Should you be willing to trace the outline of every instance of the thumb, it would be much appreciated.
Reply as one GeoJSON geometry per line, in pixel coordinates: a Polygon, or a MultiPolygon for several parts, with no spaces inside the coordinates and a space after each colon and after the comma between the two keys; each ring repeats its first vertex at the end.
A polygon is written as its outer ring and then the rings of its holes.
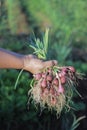
{"type": "Polygon", "coordinates": [[[49,61],[45,61],[44,63],[44,67],[54,66],[58,64],[59,63],[55,60],[51,60],[49,61]]]}

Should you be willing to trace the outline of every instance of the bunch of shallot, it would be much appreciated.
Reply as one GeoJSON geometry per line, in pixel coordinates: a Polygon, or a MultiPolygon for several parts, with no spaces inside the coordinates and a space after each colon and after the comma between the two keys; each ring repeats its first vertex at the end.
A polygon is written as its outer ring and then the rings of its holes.
{"type": "MultiPolygon", "coordinates": [[[[31,88],[28,93],[29,95],[29,102],[31,98],[34,102],[36,106],[37,105],[39,104],[42,109],[44,108],[48,108],[50,110],[55,110],[57,114],[59,114],[65,109],[70,109],[71,107],[71,105],[73,94],[76,90],[77,93],[76,87],[78,78],[80,78],[80,76],[76,71],[74,67],[70,66],[62,66],[64,67],[58,66],[51,66],[53,67],[44,68],[40,73],[33,75],[33,79],[31,83],[31,88]]],[[[48,29],[47,29],[42,42],[38,39],[35,39],[36,45],[34,46],[30,46],[34,49],[37,56],[42,59],[46,59],[48,43],[48,29]]]]}
{"type": "Polygon", "coordinates": [[[53,66],[54,67],[46,68],[40,73],[33,75],[34,76],[33,81],[31,85],[32,86],[30,90],[29,91],[29,98],[30,96],[33,100],[35,104],[39,104],[42,109],[47,107],[47,108],[51,110],[54,109],[57,113],[58,114],[62,113],[61,112],[64,108],[65,107],[66,109],[70,109],[70,104],[73,96],[73,92],[76,90],[75,86],[77,83],[77,79],[79,75],[76,73],[75,68],[71,66],[67,67],[68,66],[63,67],[53,66]]]}

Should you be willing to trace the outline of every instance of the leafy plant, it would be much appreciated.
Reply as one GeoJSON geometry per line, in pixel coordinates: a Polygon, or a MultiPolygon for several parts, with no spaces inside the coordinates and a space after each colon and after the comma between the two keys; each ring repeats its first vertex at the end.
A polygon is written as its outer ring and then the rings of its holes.
{"type": "Polygon", "coordinates": [[[41,42],[39,38],[34,38],[35,42],[35,44],[32,43],[30,44],[34,44],[29,46],[34,49],[34,53],[38,56],[38,58],[45,60],[47,58],[48,44],[48,37],[49,29],[46,29],[46,31],[43,37],[43,39],[41,42]]]}
{"type": "Polygon", "coordinates": [[[20,1],[18,0],[13,1],[15,0],[6,0],[6,5],[8,14],[8,18],[9,28],[12,34],[16,34],[27,33],[25,34],[29,33],[29,29],[28,31],[29,27],[28,29],[28,24],[27,24],[25,15],[22,13],[21,8],[20,1]]]}
{"type": "MultiPolygon", "coordinates": [[[[57,114],[60,114],[64,110],[69,110],[72,106],[71,107],[72,99],[72,98],[75,92],[78,94],[78,92],[75,87],[77,84],[77,80],[81,78],[82,78],[76,71],[74,67],[70,66],[64,66],[53,65],[55,66],[45,68],[38,73],[34,75],[33,74],[34,78],[32,80],[31,84],[31,88],[28,93],[30,98],[29,101],[32,99],[34,101],[35,105],[40,105],[41,109],[48,108],[48,110],[55,110],[57,114]]],[[[35,51],[34,53],[39,57],[37,58],[45,59],[48,52],[48,29],[47,29],[43,37],[43,42],[38,39],[39,38],[35,39],[35,45],[30,45],[34,50],[35,51]]],[[[63,52],[63,54],[62,57],[64,57],[63,61],[66,57],[70,52],[71,51],[67,51],[67,47],[66,49],[65,47],[62,52],[64,51],[65,52],[66,50],[67,52],[65,56],[63,52]]],[[[62,50],[62,47],[61,48],[62,50]]]]}

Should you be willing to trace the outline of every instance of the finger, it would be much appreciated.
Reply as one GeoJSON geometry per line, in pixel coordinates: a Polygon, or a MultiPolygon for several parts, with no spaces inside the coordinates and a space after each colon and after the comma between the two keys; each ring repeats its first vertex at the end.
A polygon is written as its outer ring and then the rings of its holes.
{"type": "Polygon", "coordinates": [[[46,67],[53,66],[58,64],[56,60],[50,60],[52,61],[48,61],[44,62],[44,67],[46,67]]]}
{"type": "Polygon", "coordinates": [[[37,59],[38,57],[35,55],[32,56],[37,59]]]}
{"type": "Polygon", "coordinates": [[[29,54],[30,55],[26,55],[28,56],[26,57],[33,58],[37,59],[37,56],[35,55],[29,54]]]}
{"type": "Polygon", "coordinates": [[[55,60],[52,60],[53,64],[53,65],[57,65],[59,63],[55,60]]]}

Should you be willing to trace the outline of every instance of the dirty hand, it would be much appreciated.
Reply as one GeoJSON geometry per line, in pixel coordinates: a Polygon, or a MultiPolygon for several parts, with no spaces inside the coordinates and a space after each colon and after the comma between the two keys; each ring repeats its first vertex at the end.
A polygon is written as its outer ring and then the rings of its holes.
{"type": "Polygon", "coordinates": [[[25,56],[24,57],[24,70],[31,72],[33,74],[39,73],[43,68],[52,66],[57,65],[57,61],[56,60],[44,61],[37,58],[36,56],[32,55],[27,55],[25,56]]]}

